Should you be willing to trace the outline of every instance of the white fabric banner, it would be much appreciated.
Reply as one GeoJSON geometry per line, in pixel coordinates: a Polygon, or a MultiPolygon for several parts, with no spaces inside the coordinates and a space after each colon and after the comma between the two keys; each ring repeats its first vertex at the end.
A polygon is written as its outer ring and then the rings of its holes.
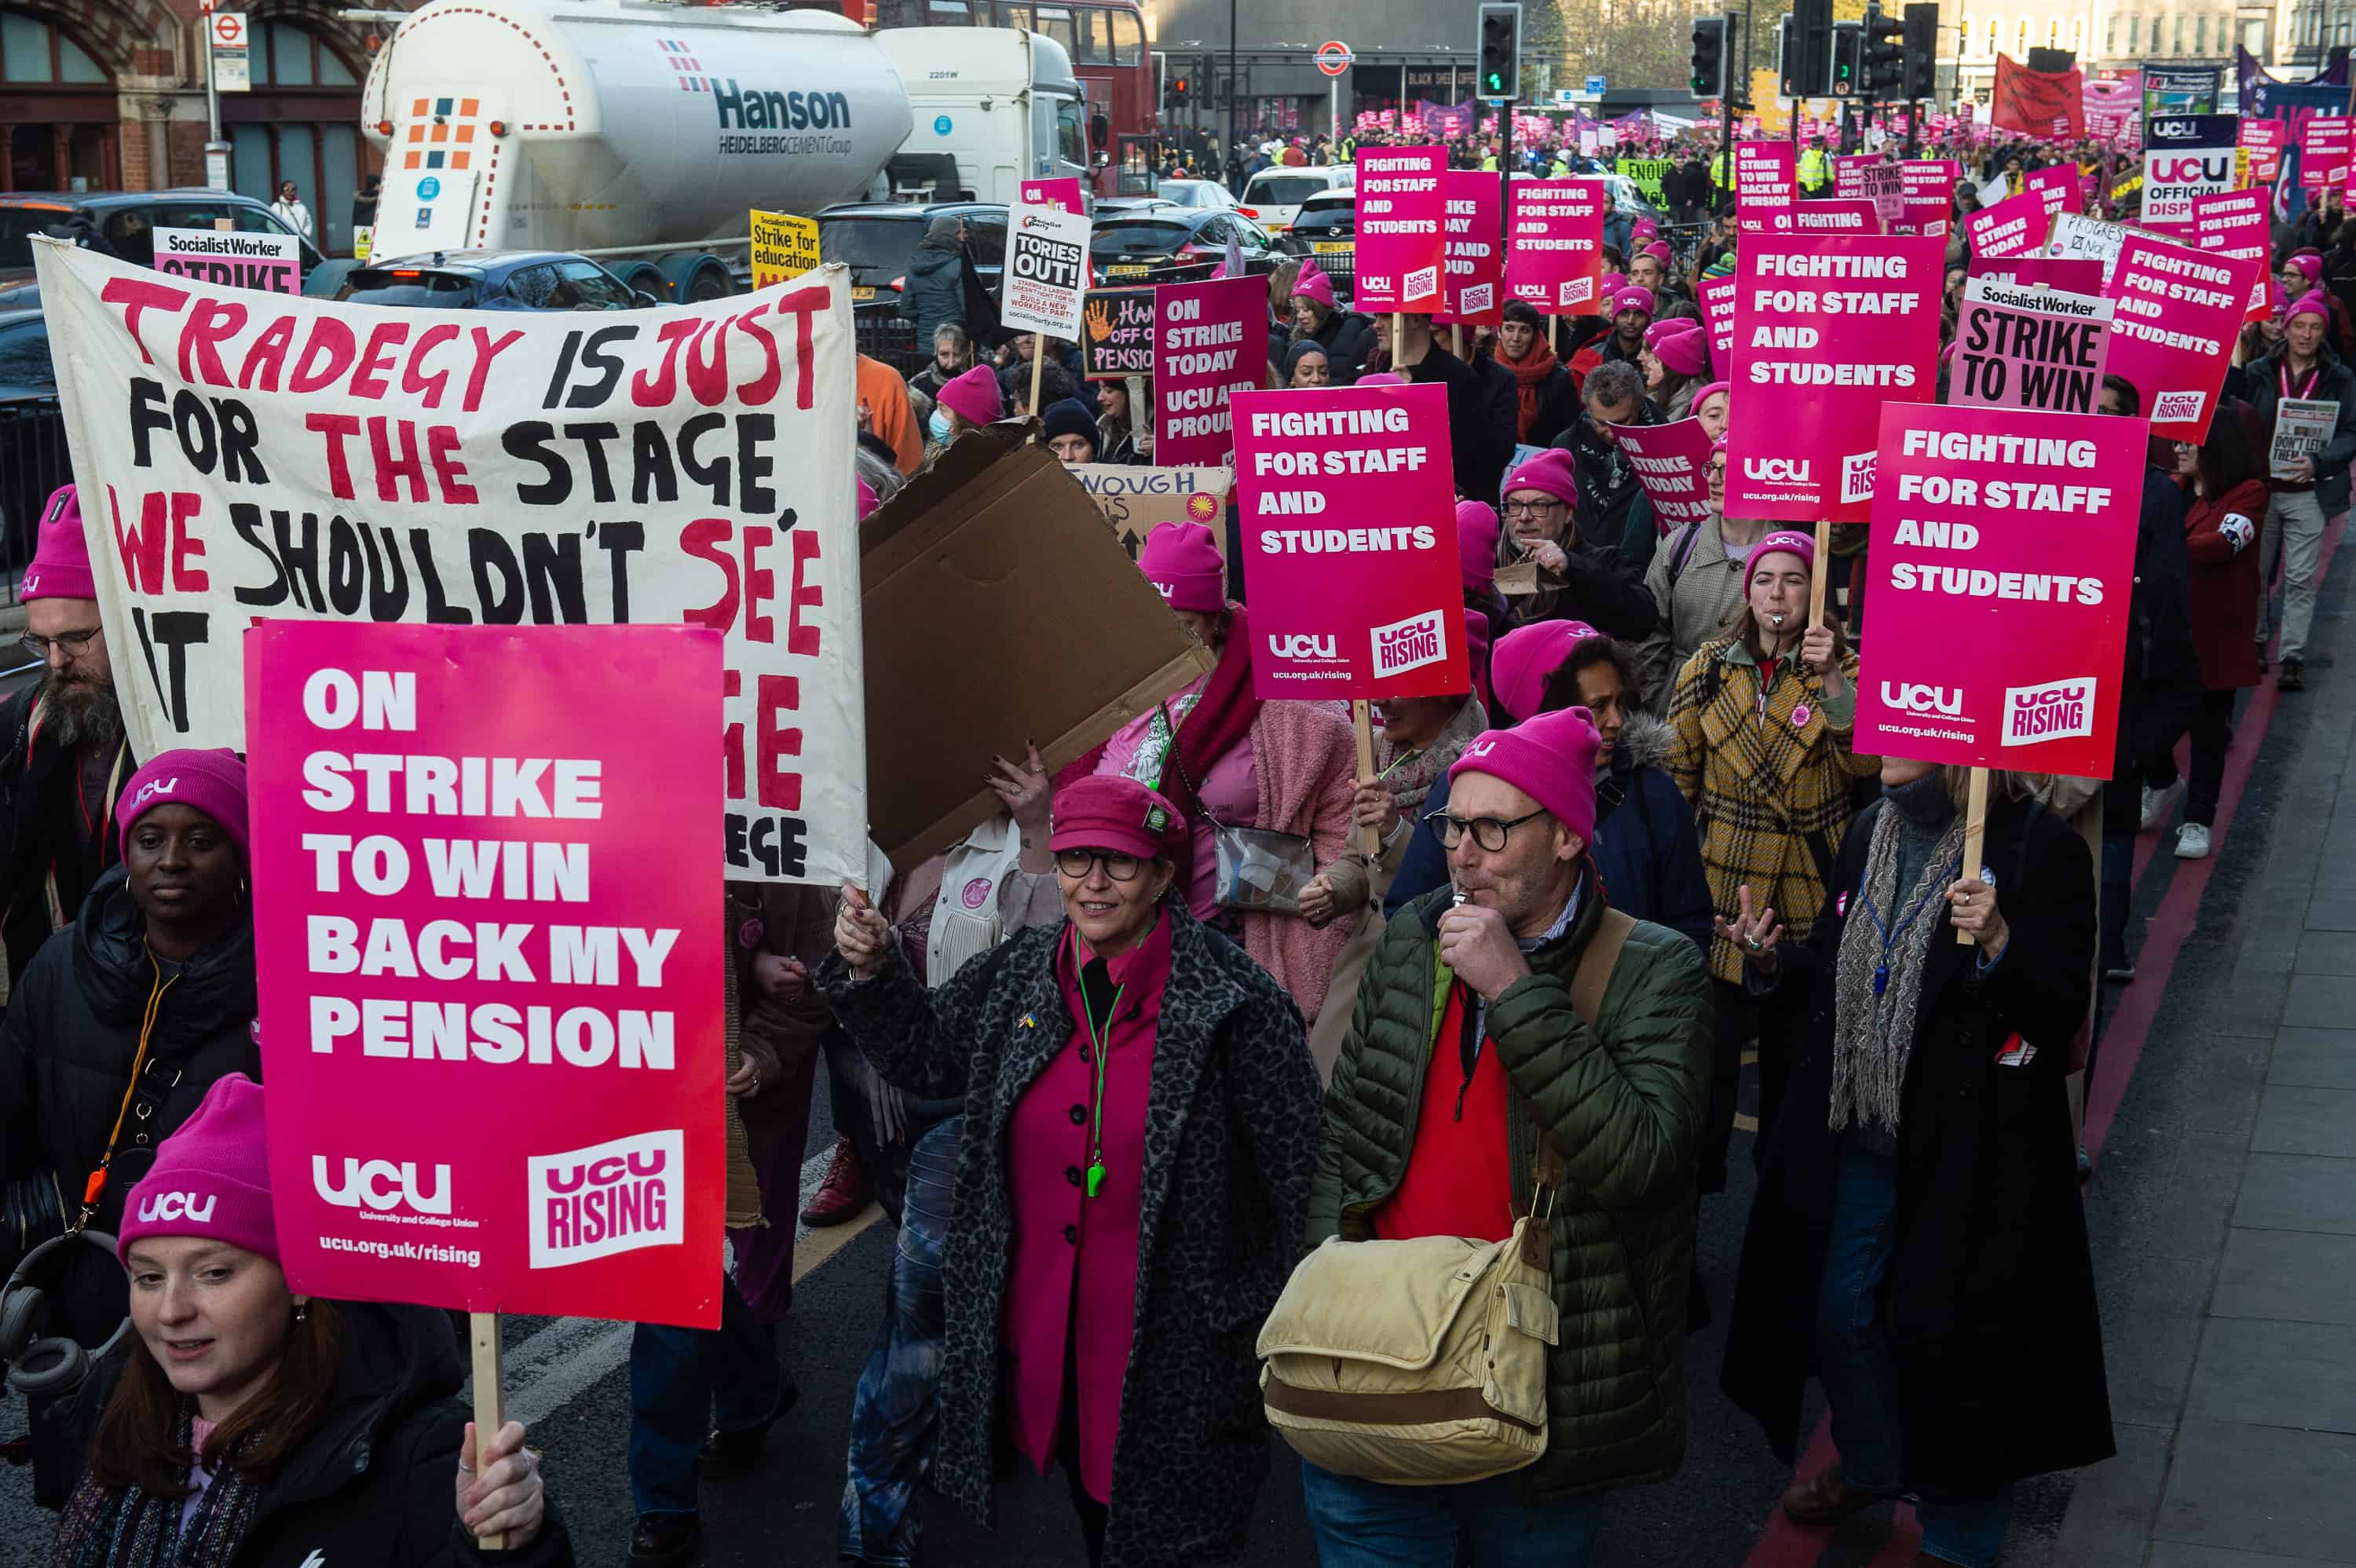
{"type": "MultiPolygon", "coordinates": [[[[763,292],[705,304],[604,315],[391,309],[217,287],[37,240],[36,257],[83,516],[127,728],[141,757],[179,746],[247,748],[242,631],[258,618],[536,624],[689,622],[724,633],[724,797],[712,819],[728,879],[834,884],[866,876],[864,707],[853,467],[855,348],[845,269],[830,265],[763,292]]],[[[659,705],[671,672],[648,667],[637,688],[659,705]]],[[[583,725],[628,725],[628,713],[582,713],[583,725]]]]}

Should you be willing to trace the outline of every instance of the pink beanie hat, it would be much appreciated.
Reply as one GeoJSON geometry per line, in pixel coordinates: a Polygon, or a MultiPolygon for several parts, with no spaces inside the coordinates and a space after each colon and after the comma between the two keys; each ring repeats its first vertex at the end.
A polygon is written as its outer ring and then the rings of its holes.
{"type": "Polygon", "coordinates": [[[1490,701],[1488,677],[1492,642],[1490,623],[1487,615],[1480,611],[1468,608],[1464,613],[1467,639],[1468,659],[1475,694],[1486,708],[1490,701]]]}
{"type": "Polygon", "coordinates": [[[1601,296],[1608,300],[1628,286],[1625,273],[1614,272],[1602,274],[1599,282],[1601,296]]]}
{"type": "Polygon", "coordinates": [[[1215,614],[1225,609],[1225,567],[1208,527],[1199,523],[1172,523],[1154,528],[1140,554],[1137,565],[1173,610],[1215,614]]]}
{"type": "Polygon", "coordinates": [[[1701,324],[1690,318],[1671,318],[1650,323],[1644,331],[1644,341],[1647,347],[1655,347],[1665,339],[1698,330],[1701,324]]]}
{"type": "Polygon", "coordinates": [[[2300,252],[2290,256],[2286,262],[2286,267],[2297,270],[2312,285],[2319,281],[2321,269],[2321,259],[2311,252],[2300,252]]]}
{"type": "Polygon", "coordinates": [[[1003,401],[996,374],[985,366],[977,366],[942,386],[937,402],[958,415],[973,425],[990,424],[1003,417],[1003,401]]]}
{"type": "Polygon", "coordinates": [[[1642,253],[1653,256],[1665,268],[1672,262],[1672,249],[1665,242],[1656,240],[1643,248],[1642,253]]]}
{"type": "Polygon", "coordinates": [[[1730,381],[1719,380],[1708,383],[1697,389],[1690,407],[1697,411],[1707,399],[1715,394],[1725,393],[1730,397],[1731,386],[1730,381]]]}
{"type": "Polygon", "coordinates": [[[1638,285],[1629,285],[1615,292],[1612,298],[1612,308],[1614,315],[1632,309],[1639,310],[1649,317],[1655,313],[1656,307],[1654,293],[1649,290],[1638,285]]]}
{"type": "Polygon", "coordinates": [[[231,749],[176,749],[160,754],[133,774],[123,786],[114,812],[120,831],[119,848],[127,858],[128,836],[136,821],[153,808],[172,804],[189,805],[213,819],[228,833],[242,857],[249,853],[246,768],[231,749]]]}
{"type": "Polygon", "coordinates": [[[1680,376],[1696,377],[1707,373],[1709,368],[1707,335],[1695,331],[1670,334],[1661,339],[1653,351],[1667,369],[1680,376]]]}
{"type": "Polygon", "coordinates": [[[1501,496],[1523,489],[1536,489],[1575,507],[1579,502],[1575,461],[1569,450],[1550,447],[1515,468],[1506,479],[1501,496]]]}
{"type": "Polygon", "coordinates": [[[1305,297],[1331,310],[1336,307],[1336,298],[1331,280],[1315,263],[1313,258],[1301,266],[1292,289],[1293,298],[1305,297]]]}
{"type": "Polygon", "coordinates": [[[1505,715],[1519,720],[1534,717],[1542,706],[1545,683],[1578,643],[1600,635],[1593,627],[1580,621],[1550,620],[1533,623],[1509,632],[1494,645],[1491,664],[1492,685],[1505,715]]]}
{"type": "Polygon", "coordinates": [[[1632,228],[1632,240],[1647,240],[1655,239],[1658,234],[1658,226],[1655,220],[1649,219],[1637,220],[1632,228]]]}
{"type": "Polygon", "coordinates": [[[1593,774],[1601,740],[1587,708],[1574,707],[1537,715],[1513,729],[1487,731],[1475,739],[1449,771],[1451,782],[1469,773],[1486,773],[1519,789],[1590,847],[1594,838],[1596,809],[1593,774]]]}
{"type": "Polygon", "coordinates": [[[94,582],[75,485],[69,484],[57,489],[47,500],[38,527],[36,555],[22,581],[21,599],[26,602],[42,598],[96,600],[94,582]]]}
{"type": "MultiPolygon", "coordinates": [[[[2285,318],[2286,322],[2303,315],[2313,315],[2323,318],[2329,323],[2330,314],[2327,299],[2320,290],[2308,293],[2290,306],[2285,318]]],[[[43,538],[46,549],[48,535],[45,528],[43,538]]]]}
{"type": "Polygon", "coordinates": [[[133,1243],[150,1236],[199,1237],[229,1244],[276,1262],[280,1255],[272,1211],[262,1087],[241,1073],[230,1073],[212,1083],[195,1113],[158,1146],[149,1172],[128,1191],[117,1241],[117,1258],[125,1262],[133,1243]]]}
{"type": "Polygon", "coordinates": [[[1484,503],[1468,500],[1458,502],[1455,513],[1464,587],[1486,592],[1493,589],[1500,525],[1496,510],[1484,503]]]}
{"type": "Polygon", "coordinates": [[[1791,553],[1797,557],[1807,570],[1813,572],[1816,546],[1811,534],[1795,530],[1781,530],[1767,535],[1754,547],[1746,561],[1746,579],[1756,574],[1761,561],[1770,555],[1777,553],[1791,553]]]}
{"type": "Polygon", "coordinates": [[[1403,385],[1409,384],[1405,378],[1393,372],[1382,371],[1360,375],[1353,384],[1359,388],[1373,386],[1403,385]]]}

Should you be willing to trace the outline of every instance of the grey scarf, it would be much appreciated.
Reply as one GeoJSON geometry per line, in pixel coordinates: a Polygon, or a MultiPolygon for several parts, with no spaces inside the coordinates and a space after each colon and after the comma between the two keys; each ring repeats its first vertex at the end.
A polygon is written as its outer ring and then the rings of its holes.
{"type": "MultiPolygon", "coordinates": [[[[1957,875],[1965,820],[1950,807],[1943,831],[1912,816],[1891,798],[1877,816],[1856,908],[1846,918],[1835,971],[1836,1019],[1828,1125],[1835,1133],[1853,1127],[1895,1136],[1904,1079],[1914,1038],[1924,965],[1934,934],[1945,928],[1938,891],[1957,875]],[[1921,869],[1901,892],[1901,860],[1913,860],[1904,841],[1911,836],[1926,840],[1937,834],[1921,869]]],[[[1935,774],[1922,781],[1935,790],[1944,787],[1935,774]]]]}

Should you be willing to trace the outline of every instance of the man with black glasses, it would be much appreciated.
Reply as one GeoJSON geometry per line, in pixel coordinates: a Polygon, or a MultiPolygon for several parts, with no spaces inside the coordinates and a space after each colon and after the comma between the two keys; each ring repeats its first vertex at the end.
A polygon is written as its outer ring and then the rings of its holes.
{"type": "Polygon", "coordinates": [[[87,891],[117,858],[117,836],[109,828],[117,793],[136,765],[127,744],[74,485],[53,493],[41,514],[35,558],[20,585],[28,629],[22,640],[24,652],[47,666],[42,680],[0,703],[0,731],[8,747],[0,772],[0,937],[5,940],[10,991],[48,936],[74,920],[87,891]]]}

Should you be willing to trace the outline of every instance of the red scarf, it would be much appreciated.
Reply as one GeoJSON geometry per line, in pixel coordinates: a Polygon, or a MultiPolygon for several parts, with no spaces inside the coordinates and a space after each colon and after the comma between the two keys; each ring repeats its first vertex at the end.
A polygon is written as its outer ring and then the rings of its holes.
{"type": "Polygon", "coordinates": [[[1518,396],[1517,438],[1526,443],[1539,412],[1541,387],[1558,366],[1557,357],[1549,345],[1542,338],[1535,342],[1528,355],[1522,361],[1502,360],[1516,378],[1518,396]]]}
{"type": "MultiPolygon", "coordinates": [[[[1164,764],[1158,790],[1189,817],[1200,815],[1201,806],[1192,784],[1203,780],[1212,765],[1247,739],[1262,703],[1253,691],[1251,641],[1246,607],[1229,603],[1229,627],[1216,664],[1194,708],[1179,724],[1174,742],[1175,766],[1164,764]]],[[[1093,773],[1107,746],[1101,742],[1055,775],[1055,788],[1093,773]]]]}

